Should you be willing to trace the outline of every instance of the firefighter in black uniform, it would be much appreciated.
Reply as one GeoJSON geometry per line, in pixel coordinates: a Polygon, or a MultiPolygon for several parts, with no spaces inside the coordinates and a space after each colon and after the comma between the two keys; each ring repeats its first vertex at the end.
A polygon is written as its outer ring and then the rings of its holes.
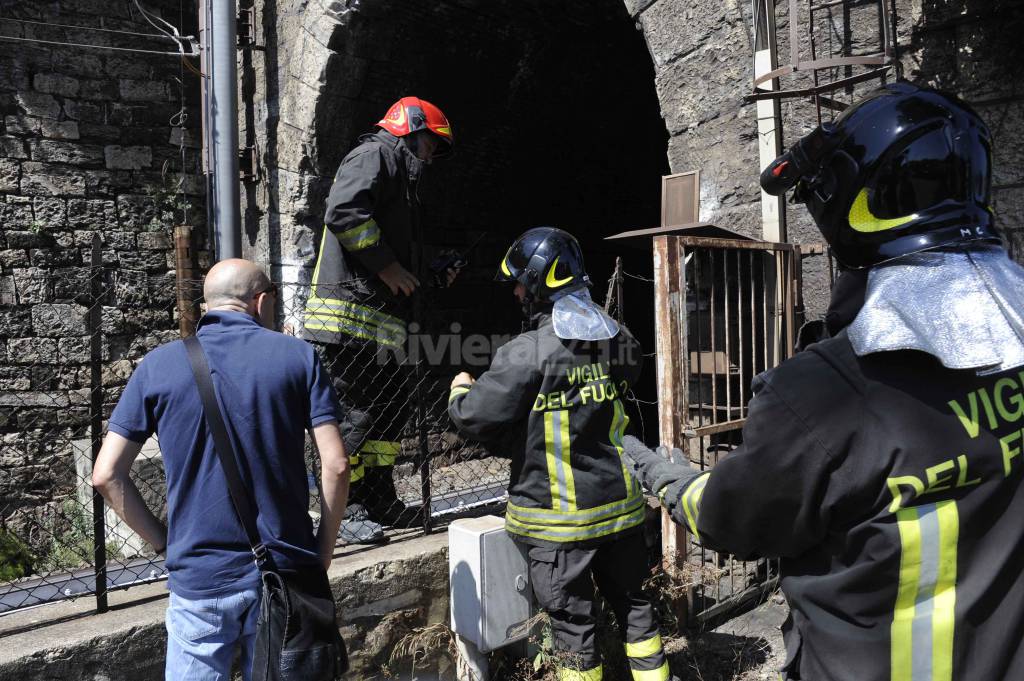
{"type": "Polygon", "coordinates": [[[512,282],[533,328],[499,348],[489,369],[476,380],[461,372],[452,383],[448,412],[461,434],[486,442],[512,458],[505,530],[516,540],[529,546],[530,578],[539,604],[549,613],[555,648],[560,651],[559,678],[568,681],[598,681],[603,675],[595,644],[594,583],[611,605],[621,629],[634,680],[664,681],[670,674],[651,603],[641,589],[648,568],[642,529],[645,508],[641,487],[626,466],[621,443],[628,423],[623,396],[639,374],[642,358],[638,342],[591,300],[580,247],[572,235],[551,226],[528,230],[513,245],[499,267],[498,279],[512,282]]]}
{"type": "Polygon", "coordinates": [[[1024,347],[1024,272],[998,244],[989,203],[992,138],[982,120],[956,97],[900,82],[883,87],[798,142],[762,174],[762,187],[775,194],[795,186],[796,200],[804,202],[842,266],[867,270],[860,309],[847,316],[845,327],[756,379],[742,446],[704,474],[670,462],[628,437],[627,448],[646,484],[679,521],[708,546],[744,557],[781,556],[781,586],[792,610],[784,628],[788,659],[783,671],[787,679],[984,680],[1022,678],[1024,666],[1024,347]]]}
{"type": "Polygon", "coordinates": [[[324,229],[309,297],[305,307],[304,336],[324,346],[325,361],[348,411],[341,429],[350,458],[352,482],[347,520],[342,526],[341,537],[352,543],[370,543],[385,540],[381,525],[405,526],[418,519],[397,497],[391,472],[401,449],[400,434],[405,422],[413,378],[396,356],[404,347],[411,310],[411,297],[420,284],[415,268],[420,242],[416,186],[425,164],[449,151],[454,141],[450,124],[438,107],[417,97],[405,97],[394,104],[377,126],[381,129],[360,138],[360,143],[345,156],[336,173],[327,201],[324,229]]]}

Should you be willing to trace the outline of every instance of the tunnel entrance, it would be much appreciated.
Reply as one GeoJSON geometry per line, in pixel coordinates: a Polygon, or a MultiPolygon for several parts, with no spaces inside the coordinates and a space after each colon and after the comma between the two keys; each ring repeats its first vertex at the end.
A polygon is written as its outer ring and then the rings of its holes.
{"type": "MultiPolygon", "coordinates": [[[[646,243],[631,252],[602,238],[629,228],[657,226],[660,214],[660,177],[669,172],[666,154],[668,139],[655,88],[654,68],[643,37],[621,0],[444,0],[436,3],[364,2],[352,13],[347,31],[337,34],[339,58],[328,62],[328,74],[316,108],[317,174],[330,179],[344,154],[376,122],[392,102],[405,95],[416,95],[439,105],[452,122],[456,137],[454,154],[428,168],[419,187],[428,257],[437,248],[463,249],[486,233],[469,256],[470,266],[453,288],[433,294],[432,333],[445,333],[458,321],[464,334],[510,333],[520,329],[521,316],[508,286],[492,282],[496,266],[514,237],[532,226],[553,225],[568,230],[582,242],[596,300],[603,302],[616,255],[623,257],[626,271],[649,277],[652,257],[646,243]],[[364,57],[358,93],[353,92],[349,55],[364,57]],[[336,114],[340,108],[354,112],[343,120],[336,114]]],[[[648,352],[653,352],[653,292],[650,282],[628,278],[625,287],[625,320],[648,352]]],[[[654,401],[654,366],[649,364],[637,392],[654,401]]],[[[648,435],[656,433],[654,408],[646,418],[648,435]]]]}

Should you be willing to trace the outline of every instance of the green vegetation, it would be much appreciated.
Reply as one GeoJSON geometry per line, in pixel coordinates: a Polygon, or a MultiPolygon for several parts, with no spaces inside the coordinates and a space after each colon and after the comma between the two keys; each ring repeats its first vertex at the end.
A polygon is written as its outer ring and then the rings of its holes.
{"type": "Polygon", "coordinates": [[[28,548],[15,536],[0,527],[0,582],[12,581],[31,574],[33,570],[33,558],[28,548]]]}

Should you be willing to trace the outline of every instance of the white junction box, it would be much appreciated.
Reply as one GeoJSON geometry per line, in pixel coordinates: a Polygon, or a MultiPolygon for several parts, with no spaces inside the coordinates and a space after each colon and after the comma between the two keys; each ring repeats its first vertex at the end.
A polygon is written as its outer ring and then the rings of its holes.
{"type": "Polygon", "coordinates": [[[525,638],[529,632],[525,625],[533,613],[526,548],[514,542],[504,530],[504,519],[494,516],[458,520],[449,525],[449,570],[451,594],[451,619],[453,631],[485,653],[525,638]]]}

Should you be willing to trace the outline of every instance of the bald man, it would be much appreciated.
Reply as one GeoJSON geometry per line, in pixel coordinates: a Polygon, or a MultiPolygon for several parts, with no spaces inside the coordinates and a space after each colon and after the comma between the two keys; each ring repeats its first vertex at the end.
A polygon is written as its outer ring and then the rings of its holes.
{"type": "MultiPolygon", "coordinates": [[[[243,679],[250,679],[260,595],[259,578],[247,538],[230,500],[227,483],[208,428],[184,343],[177,340],[149,352],[133,373],[108,423],[108,433],[94,467],[93,484],[120,517],[166,559],[170,600],[166,620],[168,637],[166,679],[212,680],[229,679],[235,651],[240,647],[243,679]],[[167,526],[148,509],[130,476],[131,465],[147,438],[157,434],[167,477],[167,526]]],[[[277,569],[326,569],[331,560],[348,493],[348,461],[338,428],[339,406],[330,380],[309,343],[272,331],[276,287],[256,264],[233,258],[214,265],[203,285],[208,311],[197,325],[197,337],[206,355],[219,402],[239,459],[239,470],[256,503],[258,529],[277,569]],[[307,509],[309,504],[303,433],[311,428],[322,461],[321,524],[316,535],[307,509]]]]}

